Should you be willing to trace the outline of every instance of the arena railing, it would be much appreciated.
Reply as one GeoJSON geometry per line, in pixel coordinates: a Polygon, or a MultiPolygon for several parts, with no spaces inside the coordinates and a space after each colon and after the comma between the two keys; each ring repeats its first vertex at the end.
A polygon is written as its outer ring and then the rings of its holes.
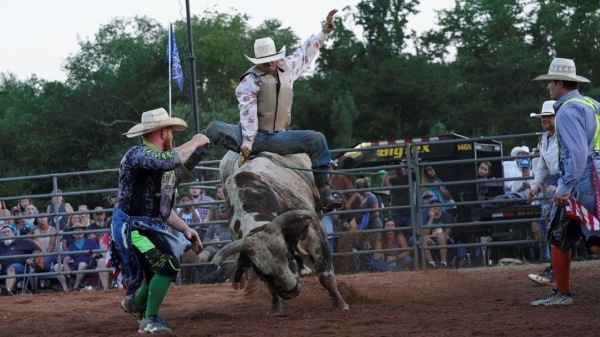
{"type": "MultiPolygon", "coordinates": [[[[384,165],[340,170],[335,173],[344,173],[351,174],[368,171],[391,170],[395,168],[404,168],[409,178],[409,185],[405,186],[374,187],[366,189],[354,189],[342,191],[346,193],[367,191],[378,192],[399,189],[409,189],[411,199],[417,201],[411,205],[373,208],[357,210],[334,211],[327,215],[366,214],[374,211],[385,212],[400,209],[410,209],[413,226],[393,229],[393,231],[412,230],[413,236],[419,238],[412,246],[405,248],[374,250],[364,250],[348,252],[333,252],[333,257],[379,253],[409,251],[415,256],[419,255],[420,259],[414,259],[414,269],[426,266],[424,254],[424,250],[437,250],[441,248],[461,248],[509,246],[540,243],[536,240],[516,240],[495,242],[456,243],[451,245],[423,247],[423,236],[419,234],[421,230],[436,227],[421,224],[418,216],[422,210],[432,206],[421,204],[421,188],[436,186],[452,186],[470,184],[476,184],[478,180],[445,181],[440,183],[428,184],[420,182],[420,170],[425,166],[438,166],[452,164],[478,163],[482,161],[511,160],[524,157],[503,156],[454,160],[421,162],[416,146],[433,144],[432,140],[402,144],[394,144],[382,145],[365,148],[352,148],[332,150],[332,154],[345,152],[366,151],[396,147],[404,147],[405,162],[395,165],[384,165]],[[418,178],[413,181],[413,174],[418,178]]],[[[52,174],[10,178],[0,178],[0,184],[19,180],[52,179],[53,190],[51,194],[29,194],[13,196],[2,196],[2,200],[39,199],[52,198],[56,196],[75,197],[82,195],[111,193],[117,191],[114,186],[91,190],[71,191],[57,192],[61,187],[58,183],[59,178],[110,173],[117,173],[118,169],[99,170],[52,174]]],[[[541,133],[443,140],[436,140],[436,144],[510,139],[511,141],[529,139],[529,142],[537,144],[541,133]],[[535,141],[530,140],[535,137],[535,141]]],[[[532,217],[519,220],[467,222],[458,222],[445,226],[451,228],[463,228],[487,226],[510,223],[529,223],[542,220],[544,217],[532,217]]],[[[183,183],[178,187],[185,188],[197,186],[205,190],[213,190],[220,180],[198,182],[194,181],[183,183]]],[[[486,203],[486,201],[457,201],[459,202],[441,204],[442,207],[476,207],[486,203]]],[[[83,212],[55,212],[50,215],[56,220],[60,217],[78,214],[92,214],[100,212],[109,212],[113,209],[98,211],[91,210],[83,212]]],[[[220,160],[203,162],[195,169],[218,172],[218,168],[210,165],[218,165],[220,160]]],[[[203,202],[190,204],[196,207],[208,207],[224,203],[216,200],[212,202],[203,202]]],[[[205,228],[214,224],[225,224],[227,221],[212,221],[205,223],[194,223],[190,225],[205,228]]],[[[0,221],[10,221],[16,219],[38,217],[29,215],[0,217],[0,221]]],[[[67,273],[46,272],[34,274],[33,276],[51,277],[67,273]]],[[[364,229],[363,234],[389,232],[390,229],[364,229]]],[[[519,177],[517,178],[496,178],[497,182],[531,179],[533,177],[519,177]]],[[[66,231],[56,231],[57,247],[60,247],[60,238],[70,233],[66,231]]],[[[337,238],[350,234],[344,230],[328,234],[337,238]]],[[[34,256],[58,256],[66,252],[57,252],[39,254],[34,256]]],[[[109,229],[89,230],[83,232],[102,234],[109,229]]],[[[211,263],[182,264],[182,266],[205,266],[211,263]]],[[[109,271],[109,269],[82,271],[88,273],[109,271]]],[[[226,243],[228,242],[212,242],[203,244],[207,246],[226,243]]],[[[29,238],[48,236],[43,234],[23,236],[29,238]]],[[[107,251],[99,249],[93,252],[104,253],[107,251]]],[[[67,274],[76,274],[80,271],[73,271],[67,274]]],[[[526,157],[533,158],[538,156],[532,155],[526,157]]],[[[546,200],[544,196],[538,200],[546,200]]],[[[7,276],[0,276],[1,280],[7,276]]],[[[61,263],[59,258],[56,263],[61,263]]]]}

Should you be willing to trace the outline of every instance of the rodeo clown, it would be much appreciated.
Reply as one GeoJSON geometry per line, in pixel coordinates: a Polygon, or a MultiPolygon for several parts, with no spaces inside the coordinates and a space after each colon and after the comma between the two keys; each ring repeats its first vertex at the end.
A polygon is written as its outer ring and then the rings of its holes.
{"type": "Polygon", "coordinates": [[[198,235],[181,220],[172,209],[175,196],[175,189],[182,177],[196,166],[207,152],[205,147],[210,141],[202,134],[195,134],[191,140],[173,150],[173,131],[181,131],[187,128],[186,122],[179,118],[170,118],[165,110],[161,108],[142,113],[141,123],[134,126],[125,135],[129,138],[142,135],[143,144],[135,146],[126,152],[120,163],[117,203],[113,213],[110,254],[112,266],[122,269],[124,286],[128,289],[126,295],[136,295],[121,302],[121,308],[134,316],[138,323],[140,333],[165,333],[171,331],[164,320],[158,315],[161,304],[171,284],[175,279],[180,269],[178,258],[183,252],[185,243],[167,231],[165,224],[183,233],[195,250],[203,246],[198,235]]]}

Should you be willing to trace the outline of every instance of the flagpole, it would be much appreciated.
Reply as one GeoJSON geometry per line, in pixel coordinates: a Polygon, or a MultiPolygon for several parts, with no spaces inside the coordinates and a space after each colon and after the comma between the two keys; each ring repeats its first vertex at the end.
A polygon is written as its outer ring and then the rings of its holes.
{"type": "Polygon", "coordinates": [[[186,0],[187,31],[188,31],[189,56],[190,64],[190,87],[192,103],[194,122],[194,129],[196,134],[200,133],[198,115],[197,90],[196,83],[196,79],[195,58],[193,50],[193,44],[191,24],[190,15],[190,9],[189,0],[186,0]]]}
{"type": "Polygon", "coordinates": [[[173,24],[169,23],[169,27],[168,46],[168,61],[169,65],[168,88],[168,107],[169,117],[173,116],[172,115],[172,99],[171,95],[172,69],[172,60],[171,43],[172,25],[173,24]]]}

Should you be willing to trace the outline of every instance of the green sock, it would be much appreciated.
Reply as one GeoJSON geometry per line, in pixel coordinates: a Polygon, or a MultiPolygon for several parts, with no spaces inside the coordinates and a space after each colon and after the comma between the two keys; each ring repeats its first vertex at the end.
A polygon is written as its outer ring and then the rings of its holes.
{"type": "Polygon", "coordinates": [[[144,309],[147,305],[148,297],[149,286],[146,280],[147,279],[144,279],[140,288],[137,293],[134,297],[134,303],[138,306],[144,309]]]}
{"type": "Polygon", "coordinates": [[[148,300],[146,310],[146,317],[153,315],[158,315],[159,310],[162,303],[170,287],[172,280],[166,277],[158,275],[154,275],[151,280],[149,284],[148,300]]]}

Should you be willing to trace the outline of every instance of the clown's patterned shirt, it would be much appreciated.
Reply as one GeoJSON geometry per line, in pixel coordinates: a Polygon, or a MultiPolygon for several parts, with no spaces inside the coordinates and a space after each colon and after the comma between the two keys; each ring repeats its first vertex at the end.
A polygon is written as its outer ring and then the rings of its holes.
{"type": "Polygon", "coordinates": [[[182,165],[179,155],[175,150],[161,152],[149,142],[144,141],[143,145],[135,146],[128,151],[124,156],[120,164],[118,196],[116,208],[131,216],[136,216],[151,217],[155,200],[154,196],[156,189],[154,175],[155,172],[162,172],[162,177],[160,180],[160,220],[165,224],[170,214],[176,185],[176,176],[174,170],[182,165]],[[134,186],[142,186],[143,191],[135,191],[137,195],[142,197],[140,214],[131,214],[134,194],[134,186]]]}
{"type": "MultiPolygon", "coordinates": [[[[245,76],[236,89],[236,96],[239,102],[240,118],[242,129],[242,146],[251,150],[256,135],[258,131],[257,100],[262,84],[261,79],[256,75],[251,73],[247,76],[245,76]]],[[[310,37],[292,54],[278,61],[278,67],[283,69],[288,76],[290,88],[293,90],[293,84],[310,66],[312,62],[317,55],[319,49],[323,44],[328,35],[320,31],[319,33],[310,37]]]]}

